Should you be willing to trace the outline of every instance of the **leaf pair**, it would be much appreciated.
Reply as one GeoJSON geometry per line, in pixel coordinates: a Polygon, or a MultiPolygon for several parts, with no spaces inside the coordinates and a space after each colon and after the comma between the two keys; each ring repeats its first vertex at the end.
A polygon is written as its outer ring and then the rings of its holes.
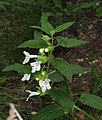
{"type": "Polygon", "coordinates": [[[74,22],[68,22],[58,26],[54,29],[54,28],[48,20],[48,15],[47,17],[46,13],[42,13],[41,22],[41,27],[37,26],[31,26],[32,28],[39,29],[50,35],[50,36],[55,34],[56,33],[60,32],[68,28],[74,24],[74,22]]]}

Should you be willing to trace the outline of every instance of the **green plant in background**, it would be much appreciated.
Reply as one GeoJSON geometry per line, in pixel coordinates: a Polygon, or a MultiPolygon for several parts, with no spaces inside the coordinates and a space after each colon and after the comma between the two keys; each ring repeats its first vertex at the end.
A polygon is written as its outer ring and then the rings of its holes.
{"type": "Polygon", "coordinates": [[[88,60],[91,65],[92,71],[92,84],[91,91],[92,93],[97,95],[99,91],[99,94],[102,88],[102,81],[101,68],[98,68],[98,66],[92,63],[94,63],[98,61],[97,57],[98,58],[99,57],[95,54],[91,52],[88,54],[88,60]]]}
{"type": "Polygon", "coordinates": [[[32,117],[32,120],[52,120],[64,115],[68,115],[73,117],[73,112],[75,109],[81,112],[85,115],[92,120],[96,120],[93,117],[77,106],[77,101],[78,101],[84,104],[99,110],[102,110],[102,99],[98,96],[87,93],[82,93],[80,97],[76,100],[73,99],[71,93],[70,89],[68,85],[72,80],[73,75],[76,74],[83,73],[86,69],[76,64],[72,64],[61,58],[55,58],[53,57],[53,53],[54,49],[58,46],[66,47],[67,48],[71,48],[77,46],[84,45],[88,42],[82,40],[78,40],[74,38],[69,39],[61,36],[57,36],[56,32],[57,33],[58,33],[68,28],[74,24],[74,22],[68,22],[58,26],[54,28],[49,22],[46,13],[42,13],[41,22],[41,26],[31,26],[32,28],[37,29],[41,32],[35,31],[34,35],[34,39],[30,40],[27,41],[18,46],[18,48],[30,48],[39,49],[38,54],[34,55],[34,53],[30,54],[29,52],[25,51],[23,52],[25,56],[25,58],[23,62],[23,64],[16,63],[12,65],[6,67],[3,71],[11,71],[13,70],[25,75],[21,78],[21,81],[28,81],[29,83],[31,76],[33,80],[37,82],[37,85],[32,92],[31,90],[26,90],[26,92],[30,93],[26,100],[27,101],[28,101],[30,97],[40,95],[40,96],[49,95],[53,98],[52,103],[43,109],[32,117]],[[66,86],[61,87],[57,88],[55,84],[56,83],[60,84],[60,82],[64,82],[66,86]],[[29,63],[30,59],[32,62],[29,63]],[[29,64],[30,65],[25,65],[25,64],[29,64]]]}
{"type": "Polygon", "coordinates": [[[97,8],[96,11],[96,16],[98,17],[102,17],[102,7],[101,6],[97,8]]]}
{"type": "Polygon", "coordinates": [[[99,2],[97,1],[84,2],[77,4],[74,3],[70,1],[71,2],[66,2],[67,7],[64,9],[65,12],[67,16],[73,16],[77,18],[82,18],[80,17],[85,16],[84,11],[85,10],[92,8],[90,9],[96,9],[97,12],[99,10],[97,10],[100,4],[100,0],[99,2]]]}
{"type": "Polygon", "coordinates": [[[102,87],[102,76],[100,71],[96,65],[93,65],[92,68],[92,77],[93,75],[92,79],[93,78],[92,91],[93,94],[96,94],[101,91],[102,87]]]}

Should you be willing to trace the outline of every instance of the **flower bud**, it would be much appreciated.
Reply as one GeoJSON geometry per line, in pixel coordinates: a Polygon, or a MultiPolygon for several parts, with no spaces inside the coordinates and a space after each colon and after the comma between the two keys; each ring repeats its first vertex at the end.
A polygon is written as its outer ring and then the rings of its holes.
{"type": "Polygon", "coordinates": [[[42,39],[46,41],[49,41],[51,38],[50,37],[46,35],[42,35],[42,39]]]}
{"type": "Polygon", "coordinates": [[[45,52],[48,52],[50,50],[47,48],[45,48],[45,52]]]}
{"type": "Polygon", "coordinates": [[[46,73],[46,71],[42,71],[42,73],[40,73],[44,76],[46,73]]]}
{"type": "Polygon", "coordinates": [[[44,48],[42,48],[38,50],[40,51],[38,52],[43,53],[44,52],[44,48]]]}
{"type": "Polygon", "coordinates": [[[34,78],[38,81],[40,79],[38,78],[34,78]]]}

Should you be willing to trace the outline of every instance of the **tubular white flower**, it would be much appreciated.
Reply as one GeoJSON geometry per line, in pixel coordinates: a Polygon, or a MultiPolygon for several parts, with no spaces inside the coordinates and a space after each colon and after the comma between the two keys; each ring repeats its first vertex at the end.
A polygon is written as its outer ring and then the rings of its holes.
{"type": "Polygon", "coordinates": [[[28,101],[30,97],[35,96],[40,94],[40,92],[33,92],[29,90],[26,90],[26,92],[30,93],[26,100],[27,101],[28,101]]]}
{"type": "Polygon", "coordinates": [[[31,55],[27,52],[25,51],[23,52],[25,56],[24,62],[23,60],[23,64],[25,64],[29,62],[30,58],[37,58],[39,56],[35,55],[31,55]]]}
{"type": "Polygon", "coordinates": [[[24,74],[23,78],[20,80],[23,81],[27,80],[27,82],[30,78],[32,76],[29,74],[24,74]]]}
{"type": "Polygon", "coordinates": [[[50,83],[48,83],[52,80],[46,78],[45,80],[40,83],[39,84],[40,88],[41,87],[43,94],[48,88],[48,90],[51,89],[50,83]]]}
{"type": "Polygon", "coordinates": [[[36,71],[40,71],[41,67],[41,63],[43,63],[41,61],[38,61],[30,63],[31,67],[32,67],[32,71],[30,72],[35,73],[36,71]]]}

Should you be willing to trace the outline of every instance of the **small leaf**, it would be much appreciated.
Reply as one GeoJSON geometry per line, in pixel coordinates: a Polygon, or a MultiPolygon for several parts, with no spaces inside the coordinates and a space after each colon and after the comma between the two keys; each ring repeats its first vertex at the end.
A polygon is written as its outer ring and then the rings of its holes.
{"type": "Polygon", "coordinates": [[[41,30],[43,29],[39,26],[29,26],[32,28],[41,30]]]}
{"type": "Polygon", "coordinates": [[[27,41],[18,46],[17,48],[28,48],[26,47],[31,48],[44,48],[48,47],[48,45],[45,41],[41,40],[31,40],[27,41]]]}
{"type": "Polygon", "coordinates": [[[60,106],[56,104],[52,104],[54,105],[50,105],[41,110],[36,114],[32,117],[32,120],[54,120],[59,117],[64,115],[64,109],[60,106]]]}
{"type": "Polygon", "coordinates": [[[102,17],[102,7],[100,7],[96,9],[96,16],[98,17],[102,17]]]}
{"type": "Polygon", "coordinates": [[[58,105],[59,104],[66,110],[71,113],[72,113],[73,107],[74,107],[74,103],[70,97],[70,96],[66,90],[64,89],[60,89],[54,90],[56,89],[52,89],[48,91],[48,93],[57,103],[58,101],[58,105]]]}
{"type": "Polygon", "coordinates": [[[98,96],[87,93],[85,93],[81,94],[81,97],[79,98],[79,102],[80,101],[84,104],[97,109],[102,110],[102,98],[101,98],[98,96]]]}
{"type": "Polygon", "coordinates": [[[85,44],[89,42],[81,40],[74,39],[76,38],[72,38],[68,39],[60,36],[57,36],[56,38],[58,42],[58,43],[60,46],[69,48],[77,46],[85,45],[85,44]]]}
{"type": "Polygon", "coordinates": [[[72,75],[73,75],[72,71],[70,67],[70,64],[68,62],[61,58],[55,58],[57,59],[53,59],[51,62],[51,63],[55,69],[57,69],[60,73],[66,77],[66,80],[67,78],[70,82],[72,79],[72,75]]]}
{"type": "MultiPolygon", "coordinates": [[[[49,80],[50,78],[52,82],[59,82],[64,81],[64,77],[57,71],[53,72],[53,73],[49,75],[49,80]]],[[[52,72],[52,71],[53,70],[49,71],[52,72]]]]}
{"type": "Polygon", "coordinates": [[[68,22],[66,23],[65,23],[56,27],[54,30],[55,34],[56,33],[63,31],[63,30],[68,28],[74,24],[76,22],[68,22]]]}
{"type": "Polygon", "coordinates": [[[3,69],[3,72],[16,71],[20,73],[26,74],[30,74],[31,72],[31,67],[28,65],[24,65],[17,63],[15,63],[15,64],[7,66],[7,67],[3,69]]]}
{"type": "Polygon", "coordinates": [[[48,18],[46,14],[47,13],[42,13],[41,22],[41,24],[42,30],[46,32],[47,34],[51,35],[52,31],[54,30],[53,26],[49,23],[48,18]]]}

